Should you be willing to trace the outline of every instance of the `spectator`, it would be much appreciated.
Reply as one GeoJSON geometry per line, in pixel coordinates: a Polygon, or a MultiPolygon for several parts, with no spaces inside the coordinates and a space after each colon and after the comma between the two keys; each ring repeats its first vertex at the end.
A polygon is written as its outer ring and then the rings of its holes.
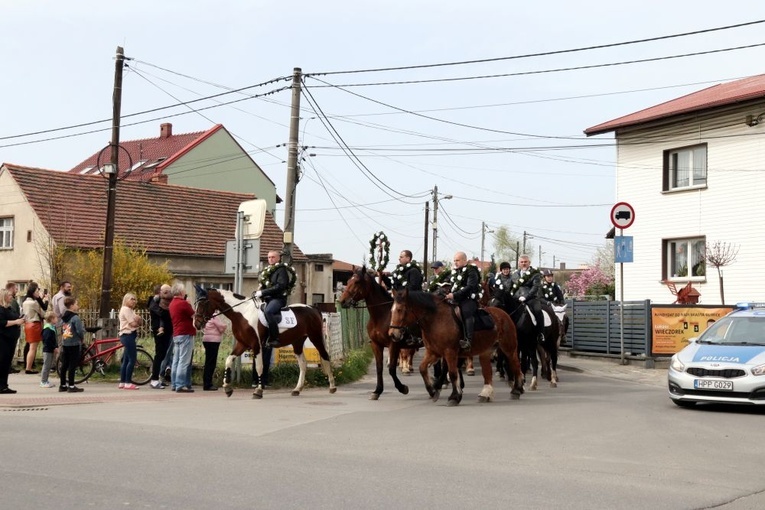
{"type": "Polygon", "coordinates": [[[222,336],[225,332],[227,328],[226,323],[221,320],[219,316],[215,315],[206,323],[204,328],[203,343],[205,354],[205,358],[203,376],[203,391],[215,391],[218,389],[213,383],[213,376],[217,363],[218,354],[222,336]]]}
{"type": "Polygon", "coordinates": [[[132,377],[137,355],[136,339],[137,337],[137,329],[142,325],[143,321],[141,317],[136,314],[135,309],[137,302],[136,294],[128,293],[123,297],[122,306],[119,313],[119,339],[124,348],[120,373],[120,380],[118,388],[129,390],[137,390],[138,388],[132,381],[132,377]]]}
{"type": "Polygon", "coordinates": [[[59,392],[68,392],[72,393],[85,391],[83,389],[76,386],[74,382],[76,370],[80,362],[81,346],[85,334],[85,330],[82,321],[76,312],[79,310],[79,305],[76,299],[72,296],[68,296],[64,298],[64,305],[66,310],[62,318],[62,345],[60,383],[59,392]]]}
{"type": "Polygon", "coordinates": [[[190,393],[194,391],[191,387],[191,365],[193,352],[195,329],[193,323],[194,311],[191,305],[186,301],[185,286],[177,282],[172,288],[173,297],[169,307],[173,330],[173,346],[174,352],[171,375],[172,390],[181,393],[190,393]]]}
{"type": "Polygon", "coordinates": [[[150,302],[149,308],[151,320],[151,329],[155,344],[155,355],[152,369],[151,382],[150,386],[154,389],[163,389],[166,385],[170,383],[170,377],[164,377],[166,368],[172,365],[172,353],[171,349],[173,332],[172,327],[172,323],[169,311],[169,305],[172,299],[172,289],[167,283],[160,286],[159,293],[153,297],[150,302]],[[159,380],[162,373],[164,381],[159,380]]]}
{"type": "Polygon", "coordinates": [[[72,295],[72,285],[69,281],[65,281],[60,284],[58,292],[53,296],[52,301],[53,310],[56,314],[60,321],[66,311],[66,308],[64,304],[64,299],[67,297],[72,295]]]}
{"type": "Polygon", "coordinates": [[[0,291],[0,394],[15,394],[17,390],[12,390],[8,385],[8,379],[17,343],[20,336],[21,327],[24,323],[24,319],[20,315],[12,306],[12,301],[15,300],[11,291],[7,288],[0,291]]]}
{"type": "MultiPolygon", "coordinates": [[[[13,282],[7,282],[5,289],[9,292],[11,301],[10,304],[11,309],[15,311],[18,316],[21,317],[21,312],[19,304],[16,298],[17,293],[18,289],[17,284],[13,282]]],[[[12,351],[11,360],[11,364],[10,373],[19,373],[20,371],[13,366],[13,359],[17,351],[17,345],[14,346],[12,351]]],[[[24,357],[24,364],[27,357],[24,357]]],[[[17,344],[18,344],[18,337],[17,339],[17,344]]]]}
{"type": "Polygon", "coordinates": [[[40,386],[43,388],[53,388],[55,385],[49,381],[49,373],[54,361],[57,348],[57,335],[55,325],[58,320],[58,318],[52,310],[46,312],[44,318],[45,322],[42,333],[43,355],[43,362],[41,374],[41,381],[40,386]]]}
{"type": "Polygon", "coordinates": [[[37,352],[37,347],[42,339],[42,328],[43,316],[47,307],[47,296],[42,300],[39,286],[35,281],[29,284],[25,299],[22,304],[22,309],[25,320],[25,339],[28,346],[28,351],[25,355],[26,370],[25,374],[36,374],[39,372],[34,369],[34,364],[37,352]]]}

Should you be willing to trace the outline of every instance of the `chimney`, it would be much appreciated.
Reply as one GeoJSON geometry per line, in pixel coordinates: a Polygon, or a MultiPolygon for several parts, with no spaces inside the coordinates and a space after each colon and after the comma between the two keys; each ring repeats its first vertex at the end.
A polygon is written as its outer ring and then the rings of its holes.
{"type": "Polygon", "coordinates": [[[158,175],[153,175],[150,180],[151,183],[162,184],[167,184],[168,182],[168,176],[165,174],[160,174],[158,175]]]}
{"type": "Polygon", "coordinates": [[[164,139],[168,138],[172,136],[172,124],[170,123],[162,123],[160,126],[160,138],[164,139]]]}
{"type": "Polygon", "coordinates": [[[560,270],[566,270],[566,264],[565,262],[562,262],[559,264],[560,270]]]}

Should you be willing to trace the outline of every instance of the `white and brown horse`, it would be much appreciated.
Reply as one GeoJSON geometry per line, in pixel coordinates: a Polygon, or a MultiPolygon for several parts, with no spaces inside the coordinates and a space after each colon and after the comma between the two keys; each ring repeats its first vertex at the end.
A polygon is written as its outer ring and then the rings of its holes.
{"type": "MultiPolygon", "coordinates": [[[[231,378],[234,359],[245,351],[251,349],[256,357],[256,368],[258,375],[262,376],[263,362],[261,354],[261,340],[267,337],[268,328],[261,319],[260,300],[255,298],[248,298],[225,290],[207,289],[195,286],[197,294],[195,317],[195,327],[200,330],[214,314],[222,314],[231,321],[233,335],[236,341],[233,349],[226,359],[223,387],[226,395],[230,397],[233,392],[231,378]]],[[[279,342],[276,347],[291,345],[298,362],[300,373],[296,387],[292,391],[292,396],[298,396],[306,384],[307,363],[303,350],[307,337],[313,343],[321,358],[322,369],[329,381],[329,393],[336,393],[335,382],[327,350],[324,343],[322,317],[317,309],[300,304],[290,306],[282,310],[282,320],[279,325],[279,342]]],[[[262,398],[263,388],[261,383],[253,393],[253,398],[262,398]]]]}

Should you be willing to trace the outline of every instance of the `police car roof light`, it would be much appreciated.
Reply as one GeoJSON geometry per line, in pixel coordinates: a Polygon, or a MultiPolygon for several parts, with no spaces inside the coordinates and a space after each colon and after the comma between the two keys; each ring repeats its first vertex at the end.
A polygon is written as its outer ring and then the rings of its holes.
{"type": "Polygon", "coordinates": [[[736,303],[735,308],[738,310],[743,310],[757,308],[765,308],[765,302],[738,302],[740,303],[736,303]]]}

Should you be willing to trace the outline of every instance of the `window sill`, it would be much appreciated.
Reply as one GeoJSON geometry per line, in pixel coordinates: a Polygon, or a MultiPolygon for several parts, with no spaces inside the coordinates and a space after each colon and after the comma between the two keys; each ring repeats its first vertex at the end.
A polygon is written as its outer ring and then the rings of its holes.
{"type": "Polygon", "coordinates": [[[661,193],[664,194],[671,194],[684,192],[689,191],[695,191],[709,188],[707,184],[703,185],[689,186],[685,187],[675,188],[667,190],[662,190],[661,193]]]}
{"type": "Polygon", "coordinates": [[[689,282],[694,283],[706,283],[706,276],[700,276],[696,277],[670,277],[665,280],[676,284],[681,283],[685,284],[689,282]]]}

